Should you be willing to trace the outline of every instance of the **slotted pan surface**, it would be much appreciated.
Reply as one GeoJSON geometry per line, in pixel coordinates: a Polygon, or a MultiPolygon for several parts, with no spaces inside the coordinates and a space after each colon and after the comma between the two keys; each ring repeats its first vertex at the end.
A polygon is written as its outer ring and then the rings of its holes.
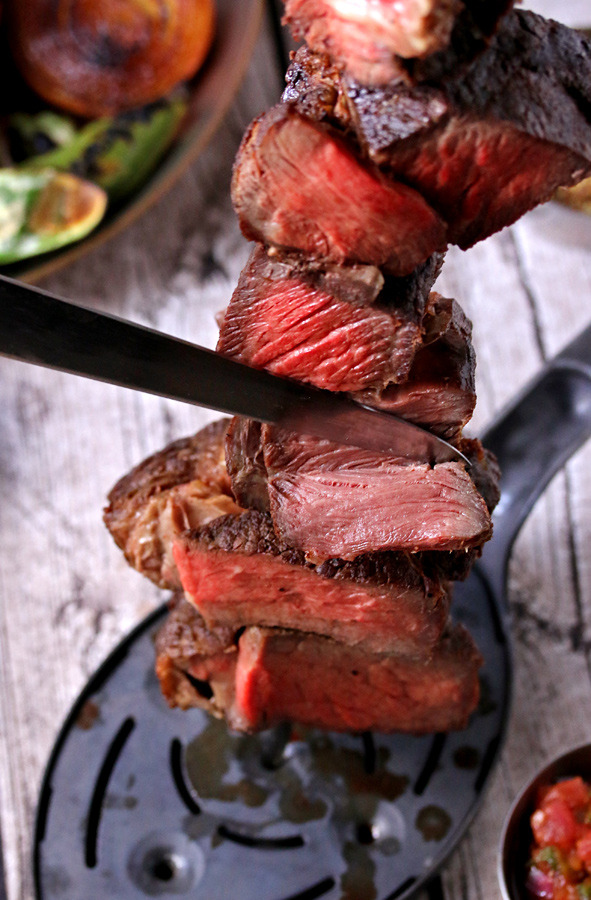
{"type": "Polygon", "coordinates": [[[168,710],[154,674],[153,633],[165,616],[164,609],[148,620],[121,645],[89,684],[69,717],[49,767],[39,805],[36,853],[38,896],[45,899],[126,898],[181,896],[265,900],[342,896],[346,885],[356,886],[351,897],[403,897],[449,853],[482,791],[494,755],[506,709],[508,660],[494,605],[485,597],[476,610],[460,609],[485,657],[483,702],[466,732],[425,737],[367,735],[355,737],[310,730],[295,734],[275,761],[268,745],[276,733],[252,737],[232,736],[223,724],[199,711],[168,710]]]}

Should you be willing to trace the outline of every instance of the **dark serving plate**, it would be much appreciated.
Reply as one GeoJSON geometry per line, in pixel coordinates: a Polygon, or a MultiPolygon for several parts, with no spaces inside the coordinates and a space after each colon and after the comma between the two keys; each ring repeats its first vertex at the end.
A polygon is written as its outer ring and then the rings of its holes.
{"type": "Polygon", "coordinates": [[[26,281],[33,282],[60,269],[119,233],[166,193],[176,181],[207,147],[221,123],[239,87],[251,57],[259,33],[265,0],[216,0],[216,35],[206,63],[189,86],[189,109],[181,131],[170,150],[141,189],[121,205],[109,212],[97,228],[87,237],[58,251],[2,267],[3,274],[26,281]]]}
{"type": "Polygon", "coordinates": [[[481,702],[465,731],[419,737],[381,734],[339,735],[312,729],[278,729],[252,737],[233,734],[223,724],[196,710],[185,712],[166,708],[153,669],[153,634],[165,617],[164,608],[153,613],[116,649],[82,692],[59,735],[45,774],[37,812],[34,858],[37,900],[80,900],[80,896],[130,900],[153,896],[219,898],[242,900],[309,900],[347,896],[385,900],[405,899],[429,882],[463,836],[479,805],[503,744],[511,697],[512,663],[506,596],[507,565],[512,544],[527,514],[555,472],[591,433],[591,326],[548,365],[492,425],[483,440],[498,456],[502,472],[502,498],[494,516],[494,536],[468,580],[455,591],[453,616],[467,625],[484,655],[481,702]]]}

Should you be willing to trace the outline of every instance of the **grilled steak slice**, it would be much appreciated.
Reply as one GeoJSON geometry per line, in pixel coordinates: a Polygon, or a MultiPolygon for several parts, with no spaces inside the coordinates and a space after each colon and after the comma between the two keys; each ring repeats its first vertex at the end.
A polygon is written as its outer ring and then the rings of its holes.
{"type": "Polygon", "coordinates": [[[335,391],[380,390],[387,384],[404,380],[408,375],[415,352],[422,339],[421,325],[425,303],[424,297],[411,309],[399,309],[383,287],[383,279],[377,269],[369,269],[369,278],[363,278],[367,270],[340,268],[340,278],[331,285],[324,276],[321,281],[307,270],[299,271],[288,264],[270,259],[262,247],[257,247],[243,271],[222,323],[217,350],[249,365],[335,391]],[[378,297],[371,291],[369,303],[364,300],[369,280],[381,282],[378,297]]]}
{"type": "Polygon", "coordinates": [[[458,626],[446,632],[430,659],[370,653],[364,648],[345,646],[332,639],[297,632],[255,627],[246,628],[234,641],[226,631],[208,632],[198,611],[182,599],[173,609],[156,640],[157,671],[165,698],[171,706],[206,708],[215,715],[225,714],[231,726],[240,730],[256,731],[285,720],[328,729],[353,732],[370,730],[412,732],[444,731],[464,727],[478,700],[479,688],[477,674],[481,659],[465,630],[458,626]]]}
{"type": "Polygon", "coordinates": [[[336,131],[305,118],[288,106],[281,104],[253,122],[246,134],[236,160],[232,183],[232,197],[243,233],[247,238],[285,250],[297,250],[331,263],[360,263],[378,266],[388,273],[398,276],[408,275],[434,252],[444,249],[445,227],[422,196],[404,184],[385,178],[372,164],[362,160],[336,131]]]}
{"type": "MultiPolygon", "coordinates": [[[[261,424],[248,418],[236,417],[229,428],[227,460],[237,500],[242,507],[269,512],[270,506],[261,424]]],[[[459,447],[471,462],[470,475],[491,514],[498,501],[500,472],[495,458],[490,452],[484,449],[478,440],[462,439],[459,447]]],[[[420,564],[428,573],[438,572],[441,578],[452,581],[466,579],[474,561],[480,554],[480,548],[473,547],[456,551],[441,551],[423,552],[419,553],[420,564]]]]}
{"type": "Polygon", "coordinates": [[[432,0],[426,3],[418,3],[411,0],[401,3],[394,3],[389,0],[368,1],[345,4],[336,0],[285,0],[285,20],[290,26],[296,40],[304,40],[312,49],[328,53],[362,82],[377,83],[389,81],[399,73],[400,67],[395,57],[422,57],[448,46],[456,16],[463,4],[457,0],[432,0]]]}
{"type": "Polygon", "coordinates": [[[235,716],[242,728],[247,724],[250,731],[288,720],[335,731],[358,732],[366,731],[430,733],[464,728],[479,699],[478,670],[482,660],[467,632],[458,626],[443,637],[429,660],[392,655],[369,654],[357,647],[345,647],[330,639],[290,632],[275,634],[266,629],[250,628],[240,637],[236,676],[235,716]]]}
{"type": "Polygon", "coordinates": [[[223,517],[179,539],[172,549],[186,597],[196,606],[208,626],[242,627],[252,625],[289,628],[333,637],[343,642],[377,652],[392,651],[428,655],[440,636],[447,620],[449,601],[447,584],[440,574],[429,575],[420,568],[419,562],[405,554],[371,554],[353,562],[331,559],[318,566],[307,563],[302,552],[293,549],[276,536],[269,514],[247,511],[238,516],[223,517]]]}
{"type": "MultiPolygon", "coordinates": [[[[396,3],[391,0],[366,1],[344,4],[335,0],[285,0],[285,18],[297,40],[303,39],[314,50],[327,53],[353,77],[364,83],[378,84],[409,75],[422,76],[421,65],[404,65],[404,59],[421,59],[448,48],[453,36],[453,61],[470,58],[482,47],[484,38],[492,32],[498,18],[510,4],[505,0],[468,0],[464,3],[453,0],[431,0],[421,3],[411,0],[396,3]]],[[[440,54],[444,60],[437,60],[439,69],[451,54],[440,54]]]]}
{"type": "Polygon", "coordinates": [[[108,505],[104,511],[105,524],[130,564],[161,587],[177,588],[180,582],[170,553],[175,536],[190,528],[195,528],[219,516],[242,511],[233,500],[230,480],[225,465],[224,440],[230,420],[224,419],[207,426],[192,437],[175,441],[137,466],[114,486],[108,496],[108,505]]]}
{"type": "MultiPolygon", "coordinates": [[[[462,550],[483,544],[491,536],[490,510],[472,478],[461,463],[438,464],[416,463],[270,427],[239,419],[229,432],[227,456],[237,498],[242,505],[270,511],[276,531],[286,543],[305,552],[309,559],[318,561],[332,557],[352,559],[362,554],[379,550],[438,551],[462,550]]],[[[476,459],[475,473],[479,471],[476,459]]]]}
{"type": "MultiPolygon", "coordinates": [[[[355,289],[359,281],[359,271],[353,270],[350,287],[346,268],[341,267],[340,293],[318,284],[315,273],[269,258],[261,246],[256,248],[241,276],[221,326],[217,350],[246,364],[334,391],[358,392],[361,402],[384,407],[421,424],[429,425],[445,437],[456,437],[473,412],[475,401],[474,378],[475,359],[471,341],[471,325],[456,302],[432,293],[428,299],[416,295],[414,305],[397,306],[387,288],[395,290],[390,280],[370,305],[360,301],[355,289]]],[[[242,492],[233,484],[236,497],[242,492]]],[[[406,285],[402,300],[407,300],[406,285]]]]}
{"type": "Polygon", "coordinates": [[[427,335],[422,346],[414,356],[408,379],[402,383],[390,385],[377,394],[369,390],[361,394],[358,399],[400,415],[415,423],[427,426],[442,437],[457,443],[463,427],[472,416],[476,402],[475,383],[475,356],[471,339],[471,325],[457,302],[432,295],[433,317],[437,322],[432,339],[427,335]]]}
{"type": "Polygon", "coordinates": [[[591,42],[580,34],[528,12],[515,11],[506,16],[489,46],[465,71],[450,71],[437,86],[428,84],[411,87],[397,81],[380,88],[368,88],[348,78],[341,79],[329,62],[300,49],[292,65],[284,100],[316,121],[337,124],[357,145],[361,154],[378,165],[392,180],[400,179],[419,193],[446,223],[446,241],[466,248],[518,219],[523,213],[549,198],[559,185],[572,185],[591,172],[591,42]]]}
{"type": "Polygon", "coordinates": [[[491,537],[492,527],[486,504],[462,464],[453,462],[431,466],[427,464],[403,464],[384,455],[345,450],[337,452],[327,446],[325,455],[317,445],[309,462],[302,463],[300,453],[289,460],[285,453],[286,443],[282,441],[276,456],[272,453],[275,441],[267,442],[266,462],[269,479],[270,510],[277,533],[291,545],[301,549],[312,559],[319,560],[337,556],[348,559],[377,550],[403,550],[411,552],[427,550],[457,550],[481,545],[491,537]]]}

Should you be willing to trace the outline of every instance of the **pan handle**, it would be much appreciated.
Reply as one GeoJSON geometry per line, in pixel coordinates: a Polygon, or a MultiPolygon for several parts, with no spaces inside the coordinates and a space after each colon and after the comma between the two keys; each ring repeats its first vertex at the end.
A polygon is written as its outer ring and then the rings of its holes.
{"type": "Polygon", "coordinates": [[[509,555],[516,537],[526,517],[554,475],[591,434],[591,324],[558,355],[549,362],[488,428],[483,438],[484,445],[496,454],[501,468],[501,499],[493,516],[494,536],[484,551],[481,564],[499,597],[504,596],[509,555]]]}

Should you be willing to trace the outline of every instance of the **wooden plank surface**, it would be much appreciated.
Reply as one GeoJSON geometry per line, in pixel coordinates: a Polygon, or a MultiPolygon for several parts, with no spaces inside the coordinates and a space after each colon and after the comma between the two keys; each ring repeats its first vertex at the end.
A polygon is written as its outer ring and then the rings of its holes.
{"type": "MultiPolygon", "coordinates": [[[[185,406],[0,359],[0,826],[8,900],[32,900],[31,850],[32,826],[41,774],[59,726],[80,689],[114,645],[161,599],[159,592],[127,567],[102,525],[101,512],[107,490],[132,465],[173,438],[190,433],[216,415],[185,406]]],[[[591,446],[584,447],[560,474],[534,509],[516,544],[511,571],[511,605],[514,618],[516,692],[507,742],[481,811],[442,874],[446,898],[497,899],[496,854],[502,822],[514,794],[537,766],[566,746],[589,738],[591,707],[590,635],[591,631],[591,446]]],[[[235,222],[229,199],[230,167],[243,129],[252,116],[275,100],[280,88],[271,41],[265,29],[243,88],[214,143],[165,199],[119,237],[42,284],[47,290],[212,347],[218,334],[214,315],[226,305],[248,251],[235,222]]],[[[551,203],[525,217],[520,223],[465,253],[451,250],[437,288],[457,298],[474,322],[479,402],[471,430],[476,434],[541,365],[591,320],[591,220],[551,203]]]]}

